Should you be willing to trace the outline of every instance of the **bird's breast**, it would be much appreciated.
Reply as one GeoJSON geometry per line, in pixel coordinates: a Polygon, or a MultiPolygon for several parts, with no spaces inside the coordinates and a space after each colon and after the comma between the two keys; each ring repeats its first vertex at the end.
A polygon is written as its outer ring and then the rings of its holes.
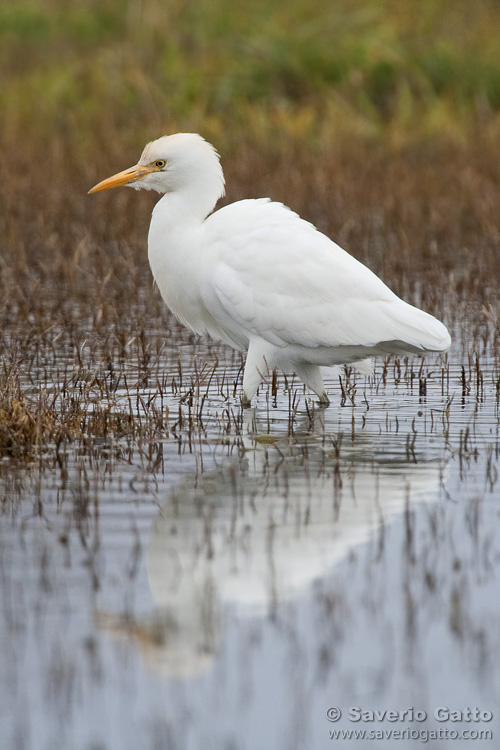
{"type": "Polygon", "coordinates": [[[148,255],[152,273],[164,301],[173,314],[185,325],[198,333],[203,333],[203,317],[199,275],[200,261],[200,244],[195,230],[171,229],[153,214],[148,239],[148,255]]]}
{"type": "Polygon", "coordinates": [[[148,254],[152,272],[165,304],[181,323],[200,335],[209,334],[213,339],[222,341],[238,349],[244,349],[248,344],[243,338],[237,338],[228,331],[222,319],[217,319],[208,311],[203,299],[202,289],[207,286],[207,249],[203,243],[203,226],[182,227],[182,223],[165,221],[164,217],[153,212],[148,241],[148,254]]]}

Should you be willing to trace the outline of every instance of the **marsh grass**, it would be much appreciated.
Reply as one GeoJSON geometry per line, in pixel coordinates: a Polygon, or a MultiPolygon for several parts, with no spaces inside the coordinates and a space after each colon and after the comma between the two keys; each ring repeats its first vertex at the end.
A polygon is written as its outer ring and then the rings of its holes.
{"type": "MultiPolygon", "coordinates": [[[[191,424],[202,417],[213,393],[219,394],[221,425],[238,425],[236,398],[242,358],[188,333],[168,315],[152,282],[146,256],[146,235],[154,196],[121,191],[87,197],[86,190],[98,180],[135,162],[145,141],[164,132],[196,129],[213,141],[223,158],[229,201],[267,195],[290,206],[379,274],[398,294],[445,320],[454,331],[468,328],[477,338],[459,356],[463,363],[487,350],[498,356],[499,317],[496,277],[500,237],[498,148],[500,143],[497,48],[500,13],[492,1],[472,8],[468,2],[386,2],[351,4],[340,0],[319,10],[300,3],[256,3],[243,7],[223,0],[196,4],[124,1],[107,4],[86,0],[77,6],[60,0],[45,0],[35,5],[24,1],[5,5],[0,12],[0,58],[3,70],[0,177],[0,319],[2,452],[29,455],[44,446],[96,438],[158,435],[173,424],[191,424]],[[196,351],[203,352],[193,369],[181,369],[196,351]],[[161,406],[145,392],[153,387],[161,406]]],[[[295,381],[284,381],[292,416],[303,393],[295,381]]],[[[276,404],[278,385],[274,379],[266,403],[271,411],[276,404]]],[[[343,404],[351,401],[348,378],[339,393],[343,404]]]]}
{"type": "MultiPolygon", "coordinates": [[[[0,322],[3,371],[2,394],[3,451],[31,452],[43,444],[113,435],[159,434],[167,428],[166,403],[173,395],[180,406],[176,419],[184,424],[200,416],[214,387],[223,409],[236,402],[242,357],[207,341],[202,342],[171,318],[153,284],[146,256],[146,238],[152,197],[121,190],[102,196],[86,196],[84,189],[93,183],[86,164],[80,169],[68,168],[63,157],[52,164],[54,183],[29,163],[36,160],[36,150],[27,145],[24,166],[4,160],[1,192],[8,219],[0,266],[0,322]],[[165,397],[159,413],[137,421],[137,392],[149,387],[165,397]],[[186,360],[200,352],[195,368],[183,373],[186,360]]],[[[360,144],[326,154],[321,158],[297,147],[289,155],[273,155],[244,146],[238,159],[223,158],[228,184],[228,200],[264,195],[283,200],[374,270],[400,295],[441,318],[455,331],[468,329],[471,340],[458,356],[466,368],[468,358],[499,350],[499,317],[495,278],[500,227],[496,201],[500,178],[487,145],[462,147],[446,144],[398,149],[360,144]]],[[[100,170],[99,178],[130,163],[121,159],[100,170]]],[[[271,383],[270,408],[276,403],[277,382],[271,383]]],[[[349,403],[349,384],[338,394],[343,403],[349,403]]],[[[297,408],[297,400],[290,396],[291,413],[297,408]]]]}

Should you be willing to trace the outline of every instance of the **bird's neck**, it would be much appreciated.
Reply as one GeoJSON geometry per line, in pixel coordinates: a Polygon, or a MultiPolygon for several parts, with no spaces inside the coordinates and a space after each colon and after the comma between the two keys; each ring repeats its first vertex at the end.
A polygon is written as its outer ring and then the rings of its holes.
{"type": "Polygon", "coordinates": [[[152,217],[156,221],[160,220],[163,227],[164,231],[188,228],[203,223],[207,215],[212,211],[215,204],[212,200],[210,206],[206,200],[201,205],[199,200],[194,200],[182,191],[177,191],[164,194],[154,207],[152,217]]]}
{"type": "Polygon", "coordinates": [[[201,207],[198,203],[189,200],[179,191],[165,194],[155,206],[153,210],[149,234],[150,252],[152,242],[155,251],[163,255],[167,254],[171,258],[179,254],[181,263],[183,254],[186,262],[197,242],[193,242],[193,238],[198,238],[206,217],[205,207],[201,207]]]}
{"type": "Polygon", "coordinates": [[[198,333],[203,333],[206,329],[203,304],[200,294],[200,275],[203,264],[204,234],[204,221],[213,210],[218,200],[224,193],[224,177],[218,160],[212,154],[208,164],[200,163],[180,176],[178,181],[173,180],[174,189],[163,196],[154,208],[148,239],[148,253],[152,272],[166,304],[182,322],[198,333]]]}
{"type": "Polygon", "coordinates": [[[152,272],[165,303],[180,321],[198,333],[204,333],[203,315],[198,279],[202,262],[202,256],[204,225],[204,211],[200,211],[198,207],[187,202],[177,193],[166,194],[156,205],[151,219],[148,241],[148,255],[152,272]]]}

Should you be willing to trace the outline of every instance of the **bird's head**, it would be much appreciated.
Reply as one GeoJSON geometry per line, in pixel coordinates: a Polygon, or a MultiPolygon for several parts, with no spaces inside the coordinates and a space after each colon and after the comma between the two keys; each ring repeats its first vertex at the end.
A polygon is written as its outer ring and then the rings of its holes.
{"type": "Polygon", "coordinates": [[[167,193],[186,191],[193,196],[193,192],[205,190],[213,200],[213,205],[224,193],[224,178],[217,153],[213,146],[197,134],[187,133],[181,133],[173,135],[164,136],[147,144],[137,164],[98,183],[88,193],[92,193],[124,185],[139,189],[154,190],[162,194],[167,193]]]}

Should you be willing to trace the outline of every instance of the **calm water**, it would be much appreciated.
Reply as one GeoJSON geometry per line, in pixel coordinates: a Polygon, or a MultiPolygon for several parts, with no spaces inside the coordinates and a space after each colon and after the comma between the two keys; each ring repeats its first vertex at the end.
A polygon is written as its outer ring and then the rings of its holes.
{"type": "MultiPolygon", "coordinates": [[[[102,376],[115,386],[87,401],[88,412],[105,408],[132,413],[140,431],[44,448],[29,462],[6,457],[0,461],[0,747],[4,750],[135,750],[139,748],[248,750],[405,747],[494,748],[500,741],[500,519],[498,361],[488,347],[478,352],[459,331],[450,358],[394,364],[378,361],[373,378],[329,376],[333,405],[323,411],[279,378],[277,396],[262,388],[256,408],[242,413],[231,391],[240,365],[230,352],[218,351],[219,364],[213,375],[214,351],[187,344],[158,353],[145,378],[137,358],[122,365],[128,388],[111,371],[102,376]],[[352,721],[360,711],[413,709],[421,719],[352,721]],[[478,707],[490,721],[438,721],[433,714],[438,707],[456,712],[478,707]],[[330,738],[330,731],[373,731],[375,738],[330,738]],[[464,732],[492,732],[493,739],[456,739],[464,732]],[[167,415],[166,429],[152,429],[153,415],[167,415]],[[189,391],[207,361],[202,386],[189,391]],[[339,708],[340,720],[328,721],[327,710],[339,708]],[[401,731],[399,739],[379,735],[390,730],[401,731]],[[425,732],[442,732],[425,743],[425,732]]],[[[32,362],[25,388],[57,393],[60,373],[69,366],[62,352],[60,363],[32,362]]]]}

